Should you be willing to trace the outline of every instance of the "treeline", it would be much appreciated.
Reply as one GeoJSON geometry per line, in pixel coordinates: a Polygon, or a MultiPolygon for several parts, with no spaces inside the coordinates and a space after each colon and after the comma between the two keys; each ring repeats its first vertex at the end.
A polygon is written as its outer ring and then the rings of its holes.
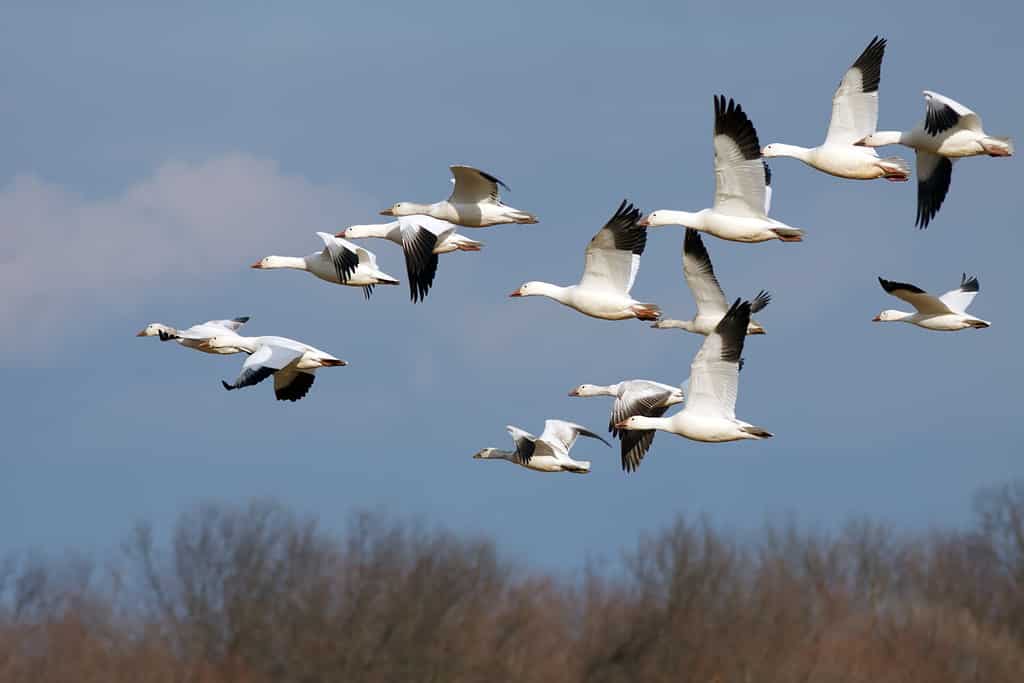
{"type": "Polygon", "coordinates": [[[182,516],[168,544],[157,544],[147,526],[135,528],[118,556],[101,563],[69,553],[59,559],[18,555],[0,564],[0,683],[228,682],[251,683],[370,681],[660,681],[710,683],[923,683],[1024,681],[1024,481],[979,492],[975,520],[968,528],[905,536],[870,521],[855,521],[834,535],[770,526],[752,540],[739,540],[702,521],[684,520],[639,542],[617,566],[556,576],[501,558],[493,543],[366,515],[354,517],[345,533],[333,536],[274,502],[258,501],[242,507],[203,505],[182,516]]]}

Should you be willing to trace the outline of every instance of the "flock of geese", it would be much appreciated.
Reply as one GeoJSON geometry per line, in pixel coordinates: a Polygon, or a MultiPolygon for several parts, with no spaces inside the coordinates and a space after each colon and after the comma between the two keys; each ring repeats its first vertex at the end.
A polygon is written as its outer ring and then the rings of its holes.
{"type": "MultiPolygon", "coordinates": [[[[810,148],[773,142],[762,148],[755,127],[740,105],[724,96],[715,96],[713,141],[716,190],[712,206],[698,211],[658,210],[645,215],[625,199],[585,248],[585,266],[579,282],[567,286],[528,280],[511,293],[511,297],[545,296],[590,317],[608,320],[639,319],[653,322],[656,329],[682,329],[706,337],[691,365],[690,378],[680,387],[648,380],[633,379],[606,386],[583,384],[569,392],[574,397],[608,396],[614,398],[608,429],[621,442],[622,469],[634,472],[650,448],[657,429],[705,443],[770,438],[770,431],[737,418],[735,410],[745,337],[766,332],[752,317],[772,301],[766,290],[748,300],[727,298],[717,279],[701,233],[734,242],[803,241],[803,231],[770,217],[771,173],[766,157],[793,157],[818,170],[841,178],[907,181],[911,173],[908,163],[900,157],[880,157],[873,148],[897,144],[915,149],[918,185],[916,225],[923,229],[933,221],[948,192],[954,159],[971,156],[1012,156],[1012,140],[985,134],[980,117],[953,99],[925,90],[925,119],[908,132],[877,131],[879,81],[886,40],[875,37],[846,72],[834,94],[831,119],[823,144],[810,148]],[[634,299],[632,293],[650,227],[683,225],[682,271],[697,307],[692,320],[663,320],[657,304],[634,299]],[[666,418],[667,410],[680,403],[683,408],[666,418]]],[[[383,238],[402,246],[411,301],[423,301],[434,282],[440,253],[481,250],[482,244],[457,233],[458,228],[482,228],[507,223],[534,224],[537,216],[502,203],[499,189],[508,187],[496,177],[470,166],[451,166],[454,187],[448,199],[430,204],[402,201],[379,213],[396,219],[389,223],[351,226],[334,235],[318,232],[324,248],[304,257],[270,255],[251,266],[257,269],[292,269],[306,271],[327,282],[362,288],[367,300],[376,285],[399,285],[399,279],[381,270],[373,253],[350,240],[383,238]]],[[[318,368],[344,366],[347,362],[307,344],[277,336],[246,337],[238,333],[248,317],[210,321],[181,330],[154,322],[138,333],[211,354],[248,354],[237,379],[222,383],[227,391],[255,385],[272,376],[277,400],[297,401],[309,393],[318,368]]],[[[915,312],[884,310],[874,320],[879,322],[902,321],[930,330],[947,331],[988,327],[990,323],[965,312],[979,290],[978,278],[963,275],[959,287],[936,297],[913,285],[879,278],[883,290],[913,306],[915,312]]],[[[579,435],[609,442],[581,425],[552,418],[539,436],[508,425],[514,449],[483,448],[473,458],[506,460],[536,471],[587,473],[592,465],[568,455],[579,435]]]]}

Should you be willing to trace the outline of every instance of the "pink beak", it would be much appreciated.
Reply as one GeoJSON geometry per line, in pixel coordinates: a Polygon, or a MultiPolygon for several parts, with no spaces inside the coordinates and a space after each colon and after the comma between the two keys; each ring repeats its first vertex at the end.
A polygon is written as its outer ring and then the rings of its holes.
{"type": "Polygon", "coordinates": [[[379,212],[379,215],[388,216],[394,216],[394,212],[392,208],[388,208],[390,209],[386,209],[379,212]]]}
{"type": "Polygon", "coordinates": [[[335,234],[335,237],[340,238],[345,238],[346,236],[347,229],[339,232],[335,234]]]}
{"type": "Polygon", "coordinates": [[[872,322],[880,322],[881,320],[880,316],[875,316],[872,320],[872,322]]]}
{"type": "Polygon", "coordinates": [[[516,290],[509,294],[509,297],[521,297],[522,295],[519,289],[516,290]]]}
{"type": "Polygon", "coordinates": [[[145,329],[136,334],[136,337],[142,337],[146,336],[145,331],[145,329]]]}
{"type": "Polygon", "coordinates": [[[643,216],[637,223],[638,226],[645,227],[649,227],[649,216],[643,216]]]}
{"type": "Polygon", "coordinates": [[[263,267],[261,263],[262,262],[257,262],[253,264],[249,267],[256,269],[262,269],[263,267]]]}
{"type": "Polygon", "coordinates": [[[616,429],[625,429],[626,427],[626,421],[619,421],[621,422],[615,424],[616,429]]]}

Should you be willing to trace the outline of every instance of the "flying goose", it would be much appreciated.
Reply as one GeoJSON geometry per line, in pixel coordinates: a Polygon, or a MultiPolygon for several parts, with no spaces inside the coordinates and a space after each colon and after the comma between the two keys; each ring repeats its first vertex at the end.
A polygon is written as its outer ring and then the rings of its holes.
{"type": "MultiPolygon", "coordinates": [[[[685,234],[682,255],[682,261],[684,278],[693,296],[697,306],[697,312],[692,320],[662,320],[652,324],[654,328],[662,329],[677,328],[703,335],[711,334],[730,306],[716,276],[708,253],[698,231],[688,227],[685,234]]],[[[762,289],[751,302],[751,314],[755,313],[766,307],[771,300],[770,294],[762,289]]],[[[748,325],[747,334],[766,334],[765,329],[752,318],[748,325]]]]}
{"type": "Polygon", "coordinates": [[[768,144],[762,152],[765,157],[788,157],[795,158],[814,168],[837,177],[852,179],[867,179],[884,178],[891,181],[908,181],[910,173],[909,164],[900,157],[879,158],[874,150],[857,144],[876,131],[878,112],[878,91],[886,40],[876,36],[846,72],[834,95],[831,119],[824,144],[813,148],[777,143],[768,144]]]}
{"type": "Polygon", "coordinates": [[[681,225],[711,234],[722,239],[741,242],[760,242],[776,239],[787,242],[800,242],[804,232],[769,217],[771,190],[771,171],[762,158],[757,133],[752,123],[740,105],[722,96],[714,96],[715,119],[713,139],[716,188],[713,207],[693,213],[684,211],[662,210],[654,211],[641,221],[641,225],[656,227],[668,225],[681,225]]]}
{"type": "Polygon", "coordinates": [[[212,354],[230,354],[238,351],[209,348],[207,342],[210,338],[219,335],[233,335],[249,320],[249,316],[243,316],[228,320],[213,320],[191,326],[183,331],[160,323],[150,323],[144,329],[137,333],[136,337],[146,337],[157,336],[162,341],[175,341],[185,347],[212,354]]]}
{"type": "Polygon", "coordinates": [[[875,132],[861,142],[870,147],[898,144],[915,149],[918,181],[917,214],[914,224],[925,229],[939,210],[949,190],[953,161],[957,158],[981,155],[996,157],[1012,156],[1014,150],[1012,140],[1007,137],[989,136],[984,132],[980,116],[960,103],[933,91],[924,90],[926,109],[925,118],[910,132],[892,131],[875,132]]]}
{"type": "Polygon", "coordinates": [[[256,269],[295,269],[309,272],[320,279],[336,284],[362,287],[365,298],[369,299],[375,284],[398,285],[400,281],[378,269],[374,253],[347,241],[323,232],[316,232],[326,245],[323,250],[304,257],[268,256],[250,266],[256,269]]]}
{"type": "Polygon", "coordinates": [[[511,293],[510,297],[545,296],[591,317],[609,320],[636,318],[643,320],[657,320],[660,316],[660,309],[656,304],[638,302],[629,295],[639,269],[640,257],[646,245],[646,229],[639,224],[640,211],[624,199],[614,214],[590,241],[585,251],[585,268],[579,284],[565,287],[534,281],[527,282],[511,293]]]}
{"type": "Polygon", "coordinates": [[[495,459],[506,460],[533,470],[545,472],[570,472],[580,474],[588,473],[591,468],[591,461],[578,461],[569,457],[569,453],[578,436],[585,436],[598,439],[610,447],[609,443],[598,435],[577,424],[555,419],[545,420],[544,432],[538,437],[512,425],[506,427],[515,445],[515,451],[507,451],[495,448],[485,448],[474,454],[473,459],[495,459]]]}
{"type": "Polygon", "coordinates": [[[476,228],[508,223],[533,224],[539,221],[534,215],[505,205],[500,201],[499,186],[509,191],[508,186],[495,176],[472,167],[463,165],[452,165],[450,169],[453,177],[454,187],[448,199],[434,204],[420,204],[412,202],[399,202],[389,209],[382,210],[379,214],[394,217],[422,214],[462,226],[476,228]]]}
{"type": "Polygon", "coordinates": [[[277,400],[297,401],[307,394],[315,379],[314,373],[317,368],[343,366],[348,363],[316,348],[292,339],[274,336],[244,337],[234,336],[215,336],[208,340],[208,345],[222,353],[244,352],[250,354],[243,364],[241,373],[233,383],[222,381],[224,388],[229,391],[258,384],[270,376],[274,376],[274,389],[277,400]]]}
{"type": "Polygon", "coordinates": [[[620,430],[616,425],[632,416],[661,417],[670,406],[683,402],[684,394],[681,388],[652,381],[639,379],[640,380],[628,380],[607,386],[583,384],[569,392],[569,396],[576,397],[611,396],[615,398],[608,427],[613,436],[621,439],[621,459],[623,471],[634,472],[652,444],[655,434],[655,430],[620,430]]]}
{"type": "Polygon", "coordinates": [[[632,430],[663,430],[698,441],[709,442],[721,442],[748,439],[764,439],[774,435],[764,429],[736,419],[735,412],[741,356],[748,326],[751,306],[750,302],[737,299],[716,327],[715,331],[706,337],[691,365],[689,387],[683,409],[669,417],[650,417],[635,415],[616,424],[617,429],[632,430]]]}
{"type": "Polygon", "coordinates": [[[937,297],[926,292],[915,285],[890,281],[879,277],[879,283],[886,292],[909,303],[916,309],[917,313],[908,313],[896,310],[884,310],[873,319],[874,322],[904,322],[913,324],[926,329],[938,331],[955,331],[971,328],[981,329],[989,327],[991,323],[966,314],[966,310],[979,291],[979,284],[976,277],[969,277],[964,273],[959,287],[937,297]]]}
{"type": "Polygon", "coordinates": [[[404,253],[412,302],[423,301],[432,285],[438,264],[438,255],[455,251],[481,251],[482,243],[457,234],[455,225],[426,215],[401,216],[395,221],[386,224],[368,225],[353,225],[338,233],[335,237],[348,239],[379,238],[387,239],[401,246],[404,253]]]}

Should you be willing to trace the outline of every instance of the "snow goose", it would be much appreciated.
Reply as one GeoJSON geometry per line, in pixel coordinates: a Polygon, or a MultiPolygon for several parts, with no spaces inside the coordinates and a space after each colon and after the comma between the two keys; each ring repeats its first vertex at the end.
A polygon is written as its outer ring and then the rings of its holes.
{"type": "Polygon", "coordinates": [[[684,398],[683,389],[649,380],[628,380],[607,386],[583,384],[569,392],[569,396],[576,397],[611,396],[615,398],[608,427],[613,436],[621,439],[621,461],[623,470],[627,472],[635,471],[652,444],[655,434],[655,430],[620,430],[616,425],[632,416],[661,417],[670,406],[683,402],[684,398]]]}
{"type": "Polygon", "coordinates": [[[304,257],[268,256],[250,266],[256,269],[294,269],[306,271],[321,279],[335,284],[362,287],[365,298],[369,299],[375,284],[398,285],[400,281],[378,269],[375,255],[367,249],[324,232],[316,232],[326,245],[323,250],[304,257]]]}
{"type": "Polygon", "coordinates": [[[224,349],[221,353],[232,353],[240,351],[250,354],[243,364],[241,373],[233,383],[221,382],[225,389],[229,391],[257,384],[274,375],[274,389],[277,400],[297,401],[305,396],[314,383],[316,368],[344,366],[348,363],[318,349],[292,339],[274,336],[244,337],[235,335],[213,337],[206,342],[214,349],[224,349]]]}
{"type": "Polygon", "coordinates": [[[728,240],[742,242],[760,242],[776,239],[788,242],[802,241],[803,231],[769,218],[771,191],[771,171],[761,155],[757,132],[741,106],[723,96],[714,96],[715,121],[713,139],[716,188],[713,208],[694,213],[682,211],[664,210],[654,211],[641,221],[641,225],[656,227],[668,225],[682,225],[728,240]]]}
{"type": "Polygon", "coordinates": [[[247,315],[228,320],[213,320],[192,326],[184,330],[180,330],[160,323],[151,323],[138,333],[136,337],[146,337],[157,336],[162,341],[175,341],[185,347],[213,354],[226,354],[237,353],[237,350],[212,349],[208,346],[207,341],[212,337],[219,335],[233,335],[250,319],[247,315]]]}
{"type": "Polygon", "coordinates": [[[643,320],[657,320],[660,316],[660,309],[656,304],[638,302],[629,296],[639,268],[640,257],[646,245],[646,229],[639,224],[640,211],[624,199],[613,216],[591,240],[585,251],[585,268],[579,284],[565,287],[534,281],[527,282],[511,293],[511,297],[542,296],[550,298],[591,317],[609,320],[636,318],[643,320]]]}
{"type": "Polygon", "coordinates": [[[926,292],[915,285],[890,281],[879,277],[879,283],[886,292],[909,303],[916,309],[917,313],[908,313],[896,310],[884,310],[873,319],[874,322],[906,322],[926,329],[938,331],[955,331],[971,328],[981,329],[989,327],[991,323],[966,314],[966,310],[980,289],[977,277],[969,277],[964,273],[959,287],[937,297],[926,292]]]}
{"type": "MultiPolygon", "coordinates": [[[[692,320],[661,320],[651,326],[660,329],[678,328],[703,335],[711,334],[730,306],[715,274],[709,255],[698,232],[687,227],[682,252],[682,261],[684,278],[693,296],[697,306],[697,312],[692,320]]],[[[766,307],[771,300],[770,294],[762,289],[751,302],[751,314],[755,313],[766,307]]],[[[748,325],[747,334],[766,334],[765,329],[752,318],[748,325]]]]}
{"type": "Polygon", "coordinates": [[[420,204],[412,202],[399,202],[389,209],[382,210],[379,214],[394,217],[422,214],[462,226],[479,228],[508,223],[533,224],[539,221],[533,214],[506,206],[500,201],[499,186],[509,189],[504,182],[490,174],[469,166],[455,165],[450,167],[454,184],[452,192],[447,200],[430,204],[420,204]]]}
{"type": "Polygon", "coordinates": [[[663,430],[701,442],[722,442],[746,439],[764,439],[774,435],[764,429],[736,419],[735,412],[741,356],[750,314],[751,302],[737,299],[716,327],[714,333],[708,335],[692,363],[689,386],[683,409],[669,417],[632,416],[616,424],[617,429],[632,430],[663,430]]]}
{"type": "Polygon", "coordinates": [[[545,420],[544,432],[538,437],[512,425],[505,427],[513,439],[515,451],[507,451],[495,448],[484,448],[473,455],[474,459],[485,459],[506,460],[532,470],[547,472],[569,472],[581,474],[588,473],[592,467],[590,461],[578,461],[569,457],[569,453],[578,436],[585,436],[600,440],[610,447],[609,443],[598,435],[577,424],[555,419],[545,420]]]}
{"type": "Polygon", "coordinates": [[[909,179],[910,170],[906,161],[899,157],[880,158],[872,149],[856,145],[876,130],[878,111],[878,90],[886,40],[876,36],[846,72],[833,97],[832,115],[824,144],[813,148],[777,143],[768,144],[762,152],[765,157],[788,157],[795,158],[816,169],[838,177],[852,179],[867,179],[884,178],[891,181],[905,181],[909,179]]]}
{"type": "Polygon", "coordinates": [[[898,144],[915,149],[918,181],[917,216],[914,224],[924,229],[938,212],[949,189],[953,161],[957,158],[981,155],[996,157],[1012,156],[1014,148],[1011,138],[990,136],[984,132],[980,116],[960,103],[933,91],[925,91],[924,95],[926,108],[925,119],[909,132],[893,131],[876,132],[861,142],[870,147],[898,144]]]}
{"type": "Polygon", "coordinates": [[[376,238],[387,239],[401,246],[404,253],[412,302],[422,301],[427,294],[433,282],[438,264],[438,255],[455,251],[481,251],[482,243],[457,234],[455,225],[426,215],[416,215],[399,218],[391,223],[371,225],[353,225],[338,233],[335,237],[349,239],[376,238]]]}

